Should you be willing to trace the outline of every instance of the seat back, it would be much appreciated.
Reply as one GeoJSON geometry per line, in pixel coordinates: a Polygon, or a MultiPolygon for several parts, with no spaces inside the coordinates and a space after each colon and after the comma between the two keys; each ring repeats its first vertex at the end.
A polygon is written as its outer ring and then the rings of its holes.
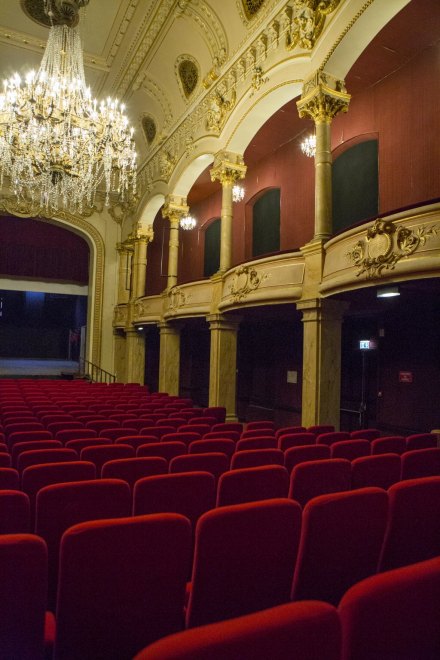
{"type": "Polygon", "coordinates": [[[67,530],[61,539],[59,581],[56,616],[55,658],[71,659],[104,657],[108,660],[131,658],[145,646],[162,637],[181,630],[186,580],[191,547],[191,525],[186,518],[177,514],[152,515],[81,523],[67,530]]]}
{"type": "Polygon", "coordinates": [[[115,440],[115,444],[123,444],[130,445],[134,448],[135,452],[139,446],[146,444],[153,443],[158,443],[158,437],[151,435],[125,435],[121,436],[115,440]]]}
{"type": "Polygon", "coordinates": [[[48,563],[49,567],[48,582],[48,604],[50,609],[54,611],[56,604],[56,593],[58,578],[58,558],[60,541],[63,533],[70,527],[81,522],[106,518],[118,518],[130,516],[131,510],[131,491],[125,482],[115,479],[96,479],[91,480],[49,485],[43,488],[38,492],[36,500],[36,509],[35,532],[45,540],[48,550],[48,563]]]}
{"type": "Polygon", "coordinates": [[[342,628],[342,660],[375,660],[381,658],[405,660],[421,659],[426,660],[434,660],[440,657],[440,639],[438,615],[440,611],[440,557],[406,567],[385,572],[368,578],[350,588],[341,600],[338,610],[342,628]]]}
{"type": "Polygon", "coordinates": [[[194,531],[197,521],[201,515],[215,506],[216,485],[214,476],[210,472],[194,471],[188,472],[147,477],[139,480],[135,485],[133,496],[133,515],[140,515],[171,512],[186,516],[191,521],[194,531]]]}
{"type": "Polygon", "coordinates": [[[315,441],[319,444],[324,444],[330,446],[334,443],[344,440],[350,440],[350,433],[342,431],[335,431],[331,432],[327,432],[318,434],[315,441]]]}
{"type": "Polygon", "coordinates": [[[130,445],[118,444],[108,444],[106,445],[97,445],[86,447],[80,451],[80,459],[83,461],[90,461],[95,465],[98,478],[101,474],[101,469],[105,462],[119,458],[129,458],[135,456],[135,450],[130,445]]]}
{"type": "Polygon", "coordinates": [[[345,440],[336,442],[331,445],[331,458],[344,458],[351,461],[357,458],[370,455],[370,441],[366,439],[354,439],[352,440],[345,440]]]}
{"type": "Polygon", "coordinates": [[[242,438],[236,443],[236,452],[247,450],[270,449],[277,449],[277,441],[274,435],[261,435],[261,434],[254,437],[250,437],[242,438]]]}
{"type": "Polygon", "coordinates": [[[19,431],[12,433],[8,436],[7,444],[11,451],[16,444],[25,442],[43,440],[50,440],[54,438],[51,432],[47,430],[34,430],[32,431],[19,431]]]}
{"type": "Polygon", "coordinates": [[[158,641],[137,655],[135,660],[204,660],[256,659],[261,658],[276,660],[282,660],[288,658],[301,658],[301,660],[315,660],[320,657],[329,660],[340,660],[340,623],[335,608],[325,603],[312,602],[286,604],[234,619],[207,625],[202,628],[188,630],[158,641]]]}
{"type": "Polygon", "coordinates": [[[0,581],[0,642],[1,656],[6,659],[16,659],[43,660],[45,656],[44,651],[44,635],[47,580],[47,552],[45,542],[39,537],[29,534],[7,534],[0,537],[0,561],[2,577],[0,581]]]}
{"type": "Polygon", "coordinates": [[[351,485],[352,489],[368,487],[377,487],[387,489],[393,484],[400,480],[401,464],[401,457],[397,454],[390,453],[371,456],[361,457],[353,460],[351,464],[351,485]]]}
{"type": "Polygon", "coordinates": [[[287,497],[289,485],[289,477],[287,471],[284,467],[277,465],[267,465],[258,467],[233,470],[223,473],[219,479],[217,497],[217,506],[226,506],[248,502],[262,500],[287,497]]]}
{"type": "Polygon", "coordinates": [[[194,562],[191,591],[187,611],[187,627],[193,627],[227,619],[265,609],[288,601],[296,556],[301,522],[301,510],[297,503],[284,499],[274,499],[261,502],[255,502],[217,508],[204,514],[197,524],[194,562]]]}
{"type": "Polygon", "coordinates": [[[108,439],[112,442],[116,442],[116,440],[123,436],[132,435],[136,435],[138,429],[131,427],[117,427],[119,428],[106,429],[102,429],[99,433],[99,437],[108,439]]]}
{"type": "Polygon", "coordinates": [[[17,458],[17,468],[19,472],[33,465],[49,463],[69,462],[78,460],[78,453],[72,449],[62,448],[56,448],[54,449],[38,449],[23,451],[17,458]]]}
{"type": "Polygon", "coordinates": [[[161,457],[136,457],[132,458],[125,458],[112,460],[105,463],[102,468],[101,473],[101,478],[121,479],[127,483],[132,490],[136,482],[141,478],[161,474],[167,473],[168,469],[168,464],[166,459],[161,457]]]}
{"type": "Polygon", "coordinates": [[[20,477],[18,472],[16,469],[8,467],[0,467],[0,490],[19,490],[20,486],[20,477]]]}
{"type": "Polygon", "coordinates": [[[207,439],[203,440],[197,440],[192,442],[189,446],[188,454],[194,454],[210,452],[220,452],[225,454],[230,458],[235,451],[237,445],[233,440],[225,439],[207,439]]]}
{"type": "Polygon", "coordinates": [[[435,434],[431,433],[424,433],[420,434],[413,434],[406,437],[406,449],[411,450],[433,448],[437,447],[437,438],[435,434]]]}
{"type": "Polygon", "coordinates": [[[296,465],[293,469],[290,478],[289,497],[297,501],[304,507],[307,502],[316,496],[350,490],[351,480],[351,469],[350,462],[345,459],[323,459],[325,460],[310,461],[296,465]]]}
{"type": "Polygon", "coordinates": [[[221,406],[212,406],[203,409],[203,414],[212,417],[216,417],[216,423],[224,423],[226,416],[226,408],[221,406]]]}
{"type": "Polygon", "coordinates": [[[65,444],[66,448],[72,449],[77,452],[79,457],[81,451],[86,447],[109,445],[113,443],[108,439],[95,437],[93,438],[86,438],[67,440],[65,444]]]}
{"type": "Polygon", "coordinates": [[[256,421],[251,421],[247,423],[246,427],[246,431],[254,430],[259,429],[269,429],[275,431],[275,424],[273,421],[269,420],[260,420],[256,421]]]}
{"type": "Polygon", "coordinates": [[[331,454],[330,449],[327,445],[315,445],[292,447],[287,449],[284,454],[284,464],[289,474],[290,474],[295,466],[303,462],[320,460],[329,459],[331,454]]]}
{"type": "Polygon", "coordinates": [[[350,433],[350,437],[353,439],[363,439],[371,441],[375,439],[380,437],[381,431],[377,429],[373,428],[367,429],[359,429],[355,430],[350,433]]]}
{"type": "Polygon", "coordinates": [[[211,430],[212,432],[223,431],[233,431],[237,432],[241,434],[243,430],[243,424],[239,422],[225,422],[221,423],[218,423],[213,426],[211,430]]]}
{"type": "Polygon", "coordinates": [[[374,488],[367,488],[362,490],[319,496],[308,502],[303,511],[301,538],[292,589],[292,600],[320,600],[337,605],[340,599],[348,588],[360,580],[375,573],[386,527],[388,500],[386,491],[374,488]]]}
{"type": "Polygon", "coordinates": [[[402,436],[385,436],[387,437],[377,438],[371,442],[371,454],[374,455],[387,453],[391,453],[402,454],[406,449],[405,438],[402,436]]]}
{"type": "Polygon", "coordinates": [[[282,451],[278,449],[250,449],[248,450],[243,450],[235,453],[231,459],[231,470],[255,467],[266,465],[278,465],[282,466],[284,463],[284,455],[282,451]]]}
{"type": "Polygon", "coordinates": [[[12,448],[11,453],[11,463],[13,467],[17,467],[18,458],[22,452],[38,449],[47,449],[64,448],[61,442],[57,440],[38,440],[36,441],[31,441],[20,443],[15,444],[12,448]]]}
{"type": "Polygon", "coordinates": [[[169,471],[171,474],[191,471],[205,471],[211,473],[217,481],[220,476],[229,469],[230,460],[227,455],[219,452],[209,452],[200,454],[190,454],[173,457],[169,464],[169,471]]]}
{"type": "Polygon", "coordinates": [[[31,532],[30,523],[30,502],[28,496],[24,493],[17,490],[0,490],[0,535],[5,534],[19,534],[31,532]]]}
{"type": "Polygon", "coordinates": [[[242,432],[240,437],[241,439],[254,438],[258,438],[263,436],[266,437],[271,437],[275,438],[275,431],[273,427],[262,427],[260,428],[255,428],[251,429],[247,428],[242,432]]]}
{"type": "Polygon", "coordinates": [[[176,456],[186,455],[188,448],[183,442],[177,441],[172,441],[170,442],[162,442],[150,443],[142,445],[137,448],[136,455],[139,457],[163,457],[168,463],[176,456]]]}
{"type": "Polygon", "coordinates": [[[315,435],[311,433],[303,432],[298,432],[294,433],[287,433],[283,434],[278,437],[278,448],[284,451],[292,447],[297,447],[309,445],[314,445],[316,440],[315,435]]]}
{"type": "Polygon", "coordinates": [[[25,469],[22,474],[21,481],[22,490],[29,496],[31,505],[31,520],[35,509],[35,498],[38,491],[45,486],[55,483],[65,483],[71,481],[88,480],[96,478],[96,469],[93,463],[85,461],[73,461],[75,462],[55,463],[33,465],[25,469]]]}
{"type": "Polygon", "coordinates": [[[405,452],[401,458],[401,478],[402,480],[433,476],[440,476],[440,448],[436,448],[417,449],[405,452]]]}
{"type": "Polygon", "coordinates": [[[388,491],[389,499],[389,511],[387,527],[379,564],[379,570],[384,571],[404,566],[429,559],[440,554],[440,477],[428,477],[424,478],[402,481],[391,486],[388,491]]]}

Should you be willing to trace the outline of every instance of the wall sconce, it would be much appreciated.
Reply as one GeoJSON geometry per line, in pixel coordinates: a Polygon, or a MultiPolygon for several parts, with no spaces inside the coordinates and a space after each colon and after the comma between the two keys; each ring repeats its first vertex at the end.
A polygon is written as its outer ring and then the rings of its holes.
{"type": "Polygon", "coordinates": [[[398,286],[391,286],[387,287],[383,287],[377,290],[376,294],[377,298],[386,298],[395,297],[400,295],[400,292],[398,286]]]}

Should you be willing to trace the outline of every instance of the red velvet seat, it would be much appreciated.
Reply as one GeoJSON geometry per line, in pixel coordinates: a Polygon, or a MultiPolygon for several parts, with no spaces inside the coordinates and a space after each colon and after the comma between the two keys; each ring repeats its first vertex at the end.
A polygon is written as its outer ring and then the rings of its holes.
{"type": "Polygon", "coordinates": [[[320,434],[326,433],[330,433],[335,431],[335,427],[332,425],[320,424],[322,425],[313,425],[309,426],[306,430],[309,432],[314,433],[316,437],[320,434]]]}
{"type": "Polygon", "coordinates": [[[152,426],[146,425],[139,430],[139,435],[153,435],[157,437],[157,441],[160,441],[164,435],[176,432],[173,426],[152,426]]]}
{"type": "Polygon", "coordinates": [[[371,448],[369,439],[353,439],[351,440],[345,440],[334,443],[330,446],[331,452],[331,458],[344,458],[351,461],[362,456],[369,456],[371,448]]]}
{"type": "Polygon", "coordinates": [[[274,436],[262,435],[258,435],[254,437],[241,438],[236,444],[236,452],[247,450],[266,449],[277,449],[277,441],[274,436]]]}
{"type": "Polygon", "coordinates": [[[371,442],[371,454],[374,455],[389,453],[402,454],[406,449],[406,445],[404,436],[387,436],[385,437],[377,438],[371,442]]]}
{"type": "Polygon", "coordinates": [[[17,468],[19,472],[23,472],[27,468],[33,465],[41,464],[67,462],[78,461],[78,454],[73,449],[61,448],[56,448],[54,449],[38,449],[25,451],[19,454],[17,458],[17,468]]]}
{"type": "Polygon", "coordinates": [[[440,554],[440,477],[427,477],[425,478],[402,481],[391,486],[388,491],[389,499],[389,509],[388,522],[379,564],[379,571],[389,570],[432,558],[440,554]]]}
{"type": "Polygon", "coordinates": [[[0,452],[0,467],[11,467],[12,462],[11,460],[11,456],[8,451],[4,452],[0,452]]]}
{"type": "Polygon", "coordinates": [[[122,425],[122,422],[126,422],[130,420],[136,419],[137,417],[135,413],[128,413],[130,412],[125,413],[119,412],[120,413],[110,412],[108,415],[108,419],[114,420],[118,422],[118,423],[122,425]]]}
{"type": "Polygon", "coordinates": [[[236,445],[233,440],[223,439],[205,439],[201,440],[196,440],[190,443],[188,450],[188,454],[195,454],[211,452],[220,452],[226,454],[230,458],[235,451],[236,445]]]}
{"type": "Polygon", "coordinates": [[[251,430],[264,429],[269,429],[274,431],[275,433],[275,424],[273,421],[269,420],[259,420],[257,421],[251,421],[247,423],[246,428],[246,432],[251,430]]]}
{"type": "Polygon", "coordinates": [[[76,428],[74,429],[66,429],[57,431],[55,435],[55,439],[60,440],[64,444],[69,441],[75,439],[80,439],[93,438],[97,437],[97,433],[94,429],[80,428],[76,428]]]}
{"type": "Polygon", "coordinates": [[[13,468],[4,467],[6,468],[0,468],[0,490],[19,490],[20,486],[20,477],[18,471],[13,468]]]}
{"type": "Polygon", "coordinates": [[[297,501],[304,507],[307,502],[316,496],[350,490],[351,480],[351,469],[350,462],[345,459],[323,459],[325,460],[310,461],[296,465],[291,472],[290,479],[289,497],[297,501]]]}
{"type": "Polygon", "coordinates": [[[69,527],[81,522],[106,518],[120,518],[129,516],[131,512],[131,491],[126,483],[117,479],[96,479],[49,485],[41,489],[37,494],[36,501],[35,532],[45,540],[48,550],[48,606],[50,610],[55,610],[56,602],[56,593],[58,578],[58,565],[59,547],[62,535],[69,527]]]}
{"type": "MultiPolygon", "coordinates": [[[[280,428],[276,430],[275,435],[278,440],[282,435],[284,435],[307,432],[307,431],[306,427],[302,426],[286,426],[280,428]]],[[[316,434],[314,434],[314,437],[316,437],[316,434]]]]}
{"type": "Polygon", "coordinates": [[[203,440],[204,434],[211,432],[212,427],[208,424],[202,423],[194,423],[193,425],[192,420],[188,424],[182,425],[176,430],[186,432],[193,432],[198,433],[203,440]]]}
{"type": "Polygon", "coordinates": [[[39,415],[39,419],[44,425],[47,428],[50,423],[61,422],[69,422],[74,421],[72,415],[61,412],[55,413],[51,414],[39,415]]]}
{"type": "Polygon", "coordinates": [[[255,467],[266,465],[284,465],[284,455],[282,451],[278,449],[256,449],[252,450],[243,450],[235,453],[231,458],[231,464],[230,466],[231,470],[255,467]]]}
{"type": "Polygon", "coordinates": [[[108,439],[104,438],[100,438],[94,437],[96,438],[73,439],[69,440],[65,443],[65,447],[71,449],[75,450],[79,456],[82,449],[93,446],[111,445],[113,443],[108,439]]]}
{"type": "Polygon", "coordinates": [[[39,537],[29,534],[7,534],[0,537],[0,561],[2,577],[0,581],[0,652],[2,658],[10,660],[45,660],[45,632],[47,573],[47,551],[45,542],[39,537]]]}
{"type": "Polygon", "coordinates": [[[433,476],[440,476],[440,448],[417,449],[405,452],[401,457],[401,478],[402,480],[433,476]]]}
{"type": "Polygon", "coordinates": [[[208,439],[228,439],[232,440],[237,443],[240,438],[240,434],[238,431],[230,430],[223,431],[212,431],[208,433],[204,434],[203,439],[207,440],[208,439]]]}
{"type": "Polygon", "coordinates": [[[116,420],[102,419],[93,419],[95,420],[86,421],[85,424],[86,428],[92,429],[96,431],[99,435],[100,431],[109,429],[113,428],[117,428],[120,426],[116,420]]]}
{"type": "Polygon", "coordinates": [[[330,446],[334,443],[337,442],[350,439],[350,433],[342,431],[335,431],[331,432],[327,432],[318,434],[316,438],[316,444],[324,444],[330,446]]]}
{"type": "Polygon", "coordinates": [[[284,452],[284,465],[290,475],[294,467],[300,463],[311,461],[330,459],[330,448],[326,445],[315,445],[292,447],[288,449],[284,452]]]}
{"type": "Polygon", "coordinates": [[[52,433],[46,430],[40,430],[34,431],[15,432],[8,437],[7,444],[11,452],[15,445],[20,443],[27,442],[42,440],[50,440],[54,439],[52,433]]]}
{"type": "Polygon", "coordinates": [[[95,465],[98,478],[101,474],[101,469],[105,462],[120,458],[131,458],[135,456],[135,450],[130,445],[118,444],[106,444],[108,445],[96,446],[91,446],[81,449],[80,456],[81,461],[90,461],[95,465]]]}
{"type": "Polygon", "coordinates": [[[313,602],[302,602],[285,604],[259,612],[175,634],[157,642],[136,655],[135,660],[283,660],[290,658],[297,658],[303,660],[340,660],[340,624],[335,608],[325,603],[313,602]]]}
{"type": "Polygon", "coordinates": [[[138,429],[127,427],[118,427],[120,428],[103,429],[99,432],[98,437],[105,438],[109,440],[114,443],[121,437],[129,435],[136,435],[138,429]]]}
{"type": "Polygon", "coordinates": [[[284,451],[292,447],[297,447],[314,445],[316,441],[315,435],[311,433],[303,432],[299,432],[297,433],[287,433],[283,434],[278,437],[278,448],[284,451]]]}
{"type": "Polygon", "coordinates": [[[168,463],[175,457],[187,454],[188,447],[182,442],[175,441],[173,442],[160,442],[144,444],[138,447],[136,451],[136,456],[141,457],[163,457],[168,463]]]}
{"type": "Polygon", "coordinates": [[[37,441],[31,441],[20,443],[15,444],[12,448],[11,454],[12,464],[13,467],[17,467],[18,458],[23,452],[27,451],[36,450],[47,449],[64,448],[61,442],[57,440],[39,440],[37,441]]]}
{"type": "Polygon", "coordinates": [[[406,437],[406,450],[411,450],[433,448],[437,448],[437,438],[435,434],[431,433],[424,433],[420,434],[413,434],[406,437]]]}
{"type": "Polygon", "coordinates": [[[240,439],[245,439],[265,437],[271,437],[275,439],[275,430],[272,428],[256,428],[254,429],[248,429],[244,430],[241,434],[240,439]]]}
{"type": "Polygon", "coordinates": [[[192,580],[186,620],[189,628],[227,619],[275,606],[288,601],[296,556],[301,522],[301,512],[298,504],[286,499],[273,499],[265,501],[242,504],[214,509],[204,514],[197,524],[194,562],[192,580]]]}
{"type": "Polygon", "coordinates": [[[382,545],[387,518],[388,498],[385,490],[373,488],[319,496],[308,502],[303,511],[301,537],[292,589],[292,600],[306,600],[313,599],[325,601],[337,605],[346,590],[358,581],[375,573],[382,545]]]}
{"type": "Polygon", "coordinates": [[[31,532],[30,523],[30,502],[28,496],[24,493],[17,490],[0,490],[0,534],[18,534],[31,532]]]}
{"type": "Polygon", "coordinates": [[[81,523],[66,531],[61,540],[59,582],[56,619],[57,629],[55,645],[55,658],[71,659],[104,658],[111,660],[129,659],[147,645],[158,639],[182,629],[182,616],[185,594],[185,583],[191,548],[191,524],[185,517],[175,514],[152,515],[81,523]]]}
{"type": "Polygon", "coordinates": [[[164,442],[170,442],[177,441],[185,443],[188,447],[192,442],[197,440],[201,440],[201,434],[193,432],[189,432],[177,431],[179,432],[168,433],[162,436],[161,441],[164,442]]]}
{"type": "Polygon", "coordinates": [[[351,466],[351,485],[352,489],[368,487],[377,487],[387,489],[393,484],[400,480],[401,466],[401,457],[397,454],[390,453],[371,456],[361,457],[352,461],[351,466]]]}
{"type": "Polygon", "coordinates": [[[139,480],[134,487],[133,500],[133,515],[140,515],[165,512],[178,513],[187,517],[191,522],[194,531],[197,522],[201,515],[215,506],[216,485],[214,476],[210,473],[201,471],[188,472],[147,477],[139,480]]]}
{"type": "Polygon", "coordinates": [[[208,453],[182,455],[172,458],[169,464],[169,472],[172,474],[184,472],[205,471],[213,474],[216,480],[225,472],[229,469],[230,460],[227,455],[219,452],[206,452],[208,453]]]}
{"type": "Polygon", "coordinates": [[[440,601],[440,556],[430,560],[370,577],[360,582],[349,589],[340,602],[338,610],[342,628],[342,651],[341,660],[437,660],[440,656],[440,632],[439,623],[440,601]]]}
{"type": "Polygon", "coordinates": [[[14,433],[21,432],[44,431],[44,425],[40,422],[31,421],[33,422],[19,422],[11,424],[5,425],[4,430],[6,437],[8,438],[14,433]]]}
{"type": "Polygon", "coordinates": [[[156,443],[158,442],[158,437],[151,435],[125,435],[121,436],[115,440],[115,444],[124,444],[131,445],[134,449],[136,451],[138,447],[145,444],[156,443]]]}
{"type": "Polygon", "coordinates": [[[160,474],[164,474],[168,472],[168,463],[165,458],[154,456],[140,457],[116,459],[108,461],[102,466],[101,475],[102,478],[120,479],[126,481],[132,490],[136,482],[141,478],[160,474]]]}
{"type": "Polygon", "coordinates": [[[367,429],[359,429],[355,430],[350,433],[350,437],[353,439],[363,439],[371,441],[380,437],[381,435],[381,431],[377,429],[373,428],[367,429]]]}
{"type": "Polygon", "coordinates": [[[199,416],[196,416],[191,419],[191,424],[202,424],[206,425],[206,424],[210,426],[210,428],[218,423],[217,418],[213,416],[203,415],[199,416]]]}
{"type": "Polygon", "coordinates": [[[289,486],[289,477],[286,469],[278,465],[268,465],[258,467],[233,470],[223,473],[219,479],[217,495],[217,506],[226,506],[248,502],[262,500],[287,497],[289,486]]]}
{"type": "Polygon", "coordinates": [[[213,426],[211,430],[213,432],[222,431],[233,431],[237,432],[241,434],[243,430],[243,424],[238,422],[225,422],[221,423],[218,423],[213,426]]]}
{"type": "Polygon", "coordinates": [[[156,422],[156,426],[160,427],[162,426],[173,427],[176,431],[181,427],[186,424],[187,420],[183,418],[171,418],[167,417],[162,419],[158,419],[156,422]]]}
{"type": "Polygon", "coordinates": [[[66,421],[52,422],[47,425],[46,429],[53,434],[54,438],[58,432],[64,430],[79,430],[85,427],[82,421],[77,420],[72,421],[66,421]]]}

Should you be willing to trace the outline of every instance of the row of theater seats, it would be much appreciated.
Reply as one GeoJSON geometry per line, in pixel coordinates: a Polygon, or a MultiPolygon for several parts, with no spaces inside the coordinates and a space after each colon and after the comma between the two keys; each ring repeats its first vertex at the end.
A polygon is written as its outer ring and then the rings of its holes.
{"type": "MultiPolygon", "coordinates": [[[[49,494],[52,504],[36,534],[0,535],[0,563],[4,577],[0,583],[0,647],[5,658],[42,658],[45,638],[47,659],[54,643],[54,658],[127,660],[158,639],[187,628],[195,631],[186,639],[209,647],[208,638],[216,645],[236,639],[241,623],[228,622],[224,633],[210,635],[198,627],[259,612],[262,629],[271,622],[270,608],[284,605],[287,612],[300,612],[311,605],[303,601],[322,601],[338,608],[343,625],[361,608],[357,624],[365,635],[374,612],[350,593],[365,594],[361,581],[367,578],[392,589],[396,583],[391,570],[436,558],[429,566],[439,572],[440,538],[438,523],[440,511],[440,476],[398,483],[388,490],[369,488],[320,496],[310,501],[303,510],[296,501],[280,498],[216,508],[204,513],[196,524],[194,541],[190,519],[176,512],[125,516],[130,497],[128,486],[115,480],[53,486],[39,492],[49,494]],[[58,577],[55,616],[46,610],[46,590],[57,571],[58,577]],[[90,489],[85,500],[77,496],[83,486],[90,489]],[[293,600],[297,607],[285,605],[293,600]]],[[[438,631],[439,576],[423,579],[424,570],[419,563],[416,571],[408,571],[414,582],[406,597],[418,593],[416,600],[392,602],[382,589],[384,619],[398,622],[402,616],[408,627],[404,637],[379,635],[381,644],[386,643],[389,655],[368,639],[369,654],[361,655],[349,633],[345,638],[345,658],[433,659],[440,648],[438,631]],[[426,638],[417,650],[409,616],[417,618],[417,640],[420,612],[407,605],[419,602],[426,619],[422,629],[426,638]],[[422,599],[417,574],[424,584],[422,599]]],[[[253,643],[248,640],[236,657],[297,657],[293,655],[252,655],[253,643]]],[[[164,640],[165,657],[199,658],[187,649],[187,655],[172,654],[164,640]]],[[[304,643],[314,627],[310,624],[303,629],[304,643]]],[[[338,645],[334,655],[317,655],[309,657],[340,657],[338,645]]]]}

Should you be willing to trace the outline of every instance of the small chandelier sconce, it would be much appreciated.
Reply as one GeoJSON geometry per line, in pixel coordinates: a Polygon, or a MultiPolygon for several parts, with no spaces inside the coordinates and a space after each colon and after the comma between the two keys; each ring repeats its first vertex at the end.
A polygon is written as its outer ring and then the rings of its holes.
{"type": "Polygon", "coordinates": [[[237,184],[233,186],[232,191],[232,198],[234,203],[240,202],[244,199],[245,191],[244,187],[237,184]]]}
{"type": "Polygon", "coordinates": [[[311,134],[302,141],[300,146],[303,153],[308,157],[314,157],[316,152],[316,134],[311,134]]]}
{"type": "Polygon", "coordinates": [[[377,298],[387,298],[396,297],[400,295],[400,292],[398,286],[390,286],[386,287],[383,287],[378,289],[376,294],[377,298]]]}
{"type": "Polygon", "coordinates": [[[188,231],[194,229],[197,223],[196,219],[192,216],[188,214],[188,215],[183,216],[180,221],[180,227],[184,230],[188,231]]]}

